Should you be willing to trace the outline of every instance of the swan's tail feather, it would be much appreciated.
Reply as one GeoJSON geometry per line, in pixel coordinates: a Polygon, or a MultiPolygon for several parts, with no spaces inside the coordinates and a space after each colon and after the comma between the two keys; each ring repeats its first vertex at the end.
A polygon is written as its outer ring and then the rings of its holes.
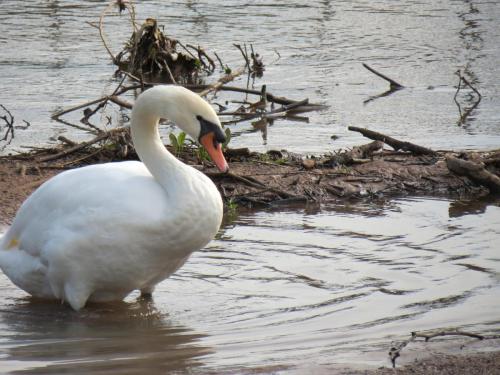
{"type": "Polygon", "coordinates": [[[75,284],[71,282],[66,282],[64,288],[64,300],[69,303],[72,308],[77,311],[84,307],[90,295],[89,291],[84,285],[75,284]]]}

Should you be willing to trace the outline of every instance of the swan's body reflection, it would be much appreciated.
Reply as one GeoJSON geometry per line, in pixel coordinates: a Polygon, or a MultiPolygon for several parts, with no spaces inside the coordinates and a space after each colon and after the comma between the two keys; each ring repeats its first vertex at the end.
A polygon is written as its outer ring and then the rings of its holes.
{"type": "Polygon", "coordinates": [[[31,373],[101,373],[109,371],[123,374],[138,373],[165,373],[171,371],[189,372],[202,364],[200,357],[213,351],[206,346],[202,346],[198,341],[206,335],[192,332],[188,327],[178,325],[169,320],[168,315],[156,309],[153,301],[145,299],[101,305],[93,305],[78,314],[57,303],[25,298],[15,300],[13,304],[0,308],[0,329],[3,333],[1,371],[6,372],[27,371],[31,373]]]}

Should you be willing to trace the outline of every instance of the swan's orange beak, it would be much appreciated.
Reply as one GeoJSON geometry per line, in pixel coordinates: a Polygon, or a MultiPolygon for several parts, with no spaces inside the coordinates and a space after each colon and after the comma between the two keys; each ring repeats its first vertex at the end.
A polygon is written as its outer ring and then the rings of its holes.
{"type": "Polygon", "coordinates": [[[207,151],[209,155],[220,171],[224,173],[228,171],[229,167],[227,161],[226,161],[222,151],[222,145],[215,140],[213,131],[204,135],[200,138],[200,142],[207,151]]]}

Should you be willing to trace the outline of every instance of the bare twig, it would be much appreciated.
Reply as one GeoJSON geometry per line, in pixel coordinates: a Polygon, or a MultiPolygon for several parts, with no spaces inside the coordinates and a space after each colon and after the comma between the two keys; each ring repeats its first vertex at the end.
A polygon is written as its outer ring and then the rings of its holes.
{"type": "Polygon", "coordinates": [[[285,198],[293,198],[303,200],[305,199],[305,197],[289,193],[280,189],[275,188],[267,186],[254,178],[250,176],[244,176],[240,175],[230,172],[225,173],[215,172],[216,173],[209,172],[205,172],[206,175],[211,178],[231,178],[241,182],[251,187],[259,189],[263,188],[267,191],[273,192],[279,196],[285,198]]]}
{"type": "Polygon", "coordinates": [[[100,37],[105,48],[111,58],[114,64],[116,62],[116,58],[115,56],[110,49],[106,41],[106,40],[103,28],[103,23],[105,15],[116,5],[116,0],[112,0],[112,2],[111,0],[105,9],[104,9],[99,18],[98,28],[100,37]]]}
{"type": "Polygon", "coordinates": [[[177,44],[183,48],[193,59],[197,59],[197,57],[185,46],[179,41],[177,41],[177,44]]]}
{"type": "MultiPolygon", "coordinates": [[[[84,116],[80,121],[86,125],[87,125],[93,128],[99,132],[103,131],[99,128],[93,125],[89,122],[90,117],[92,117],[96,112],[105,107],[109,99],[109,96],[107,99],[101,102],[92,110],[90,108],[86,108],[84,111],[84,116]]],[[[118,92],[127,76],[123,76],[122,80],[120,82],[115,89],[111,96],[115,95],[117,91],[118,92]]]]}
{"type": "MultiPolygon", "coordinates": [[[[270,111],[263,111],[246,113],[244,112],[241,113],[235,112],[231,114],[234,115],[243,116],[239,119],[227,122],[233,124],[237,123],[251,120],[260,117],[268,119],[272,119],[280,117],[285,117],[288,113],[292,111],[296,111],[303,107],[307,108],[308,104],[308,98],[300,101],[293,102],[270,111]]],[[[263,95],[268,96],[264,91],[263,95]]],[[[225,113],[220,114],[225,116],[225,113]]]]}
{"type": "Polygon", "coordinates": [[[240,49],[240,51],[246,62],[246,67],[249,69],[247,70],[251,70],[250,63],[247,53],[242,49],[241,45],[237,44],[233,44],[239,51],[240,49]]]}
{"type": "MultiPolygon", "coordinates": [[[[60,117],[66,114],[92,105],[98,103],[105,101],[110,99],[110,95],[107,95],[93,100],[71,107],[55,113],[51,116],[52,119],[60,121],[60,117]]],[[[128,91],[138,89],[143,87],[139,84],[135,85],[127,86],[121,88],[113,93],[112,96],[118,96],[128,91]]]]}
{"type": "Polygon", "coordinates": [[[224,65],[221,59],[215,51],[214,54],[216,57],[221,67],[221,70],[224,71],[225,69],[224,65]]]}
{"type": "Polygon", "coordinates": [[[96,137],[89,141],[79,143],[60,152],[56,154],[54,154],[43,156],[37,159],[38,162],[45,162],[57,159],[71,154],[101,141],[108,138],[113,135],[124,131],[126,128],[120,127],[122,128],[116,128],[102,133],[96,136],[96,137]]]}
{"type": "Polygon", "coordinates": [[[177,81],[175,79],[167,62],[165,62],[164,66],[169,76],[169,78],[172,84],[176,85],[177,83],[177,81]]]}
{"type": "Polygon", "coordinates": [[[215,64],[212,58],[210,58],[203,48],[200,46],[195,47],[195,46],[186,43],[186,47],[193,49],[197,51],[198,57],[198,59],[200,62],[206,69],[209,73],[212,73],[215,69],[215,64]],[[210,66],[209,68],[205,62],[204,62],[203,58],[204,56],[207,60],[210,66]]]}
{"type": "Polygon", "coordinates": [[[366,68],[366,69],[390,83],[390,88],[394,90],[404,88],[404,86],[395,81],[379,72],[364,63],[361,64],[366,68]]]}
{"type": "Polygon", "coordinates": [[[223,87],[223,85],[233,80],[244,72],[245,68],[240,68],[229,74],[227,74],[222,77],[214,84],[206,87],[203,91],[198,94],[202,97],[203,97],[210,93],[211,92],[217,91],[223,87]]]}
{"type": "MultiPolygon", "coordinates": [[[[259,96],[261,96],[261,90],[257,90],[249,89],[241,87],[221,85],[218,90],[222,91],[226,91],[239,92],[259,96]]],[[[283,97],[279,97],[272,94],[266,91],[266,99],[270,102],[283,105],[288,105],[292,104],[297,103],[297,101],[283,97]]],[[[186,85],[186,87],[192,90],[204,90],[211,87],[211,85],[186,85]]],[[[315,110],[327,108],[327,106],[319,104],[308,103],[309,109],[311,110],[315,110]]]]}
{"type": "Polygon", "coordinates": [[[117,96],[113,95],[109,97],[109,101],[110,101],[120,106],[121,107],[129,109],[132,109],[133,105],[133,104],[117,96]]]}

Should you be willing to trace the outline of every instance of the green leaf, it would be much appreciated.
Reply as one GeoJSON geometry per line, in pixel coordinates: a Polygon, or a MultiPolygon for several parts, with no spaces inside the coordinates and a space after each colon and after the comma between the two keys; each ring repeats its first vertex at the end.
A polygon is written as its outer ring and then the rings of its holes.
{"type": "Polygon", "coordinates": [[[226,149],[230,141],[232,136],[231,131],[229,128],[225,128],[225,132],[226,140],[223,144],[222,147],[224,149],[226,149]]]}
{"type": "Polygon", "coordinates": [[[177,152],[179,145],[177,138],[174,133],[170,133],[169,136],[170,142],[171,144],[177,152]]]}
{"type": "Polygon", "coordinates": [[[179,146],[181,146],[181,149],[182,147],[185,143],[186,138],[186,134],[185,132],[181,132],[181,134],[180,132],[177,138],[179,146]]]}

